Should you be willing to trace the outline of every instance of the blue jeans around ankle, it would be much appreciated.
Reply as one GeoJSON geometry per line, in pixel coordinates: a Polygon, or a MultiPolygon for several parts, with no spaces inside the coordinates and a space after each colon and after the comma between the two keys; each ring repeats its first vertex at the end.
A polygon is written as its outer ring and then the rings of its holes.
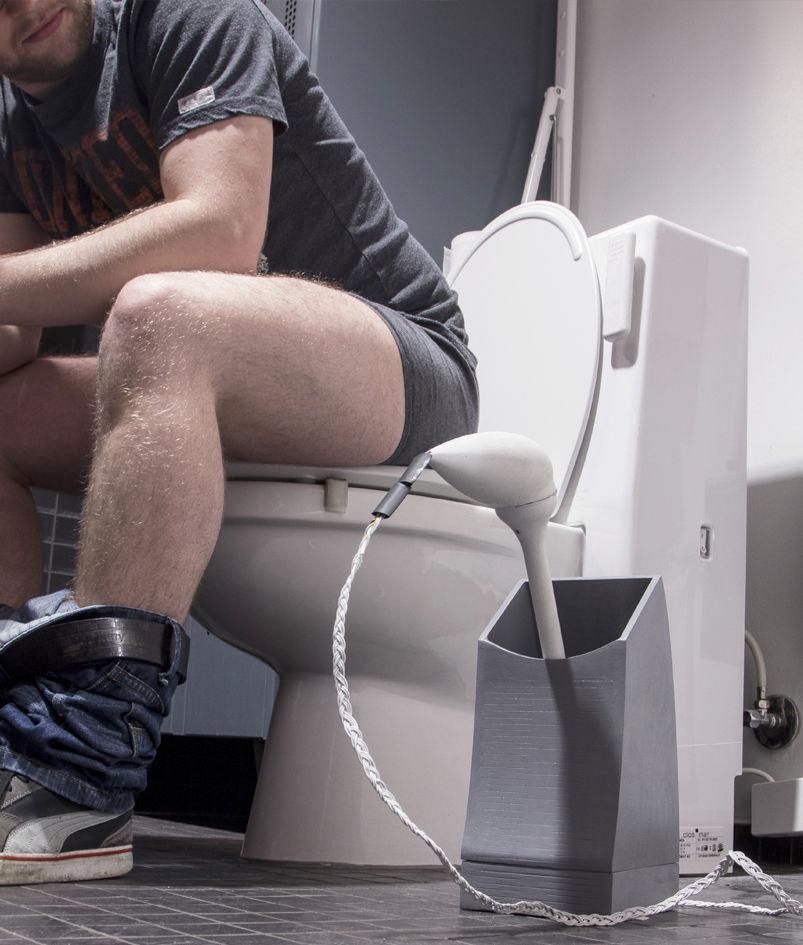
{"type": "MultiPolygon", "coordinates": [[[[146,786],[146,772],[159,744],[161,723],[168,712],[177,684],[182,642],[179,624],[164,616],[162,621],[173,628],[172,662],[168,670],[144,661],[122,659],[81,665],[20,681],[0,683],[0,768],[21,774],[81,806],[117,813],[132,809],[135,795],[146,786]]],[[[82,616],[102,615],[110,609],[102,606],[78,608],[67,590],[31,600],[16,611],[0,605],[0,637],[23,622],[30,630],[34,623],[44,624],[53,617],[80,610],[82,616]]],[[[143,611],[116,607],[115,616],[142,616],[143,611]]]]}

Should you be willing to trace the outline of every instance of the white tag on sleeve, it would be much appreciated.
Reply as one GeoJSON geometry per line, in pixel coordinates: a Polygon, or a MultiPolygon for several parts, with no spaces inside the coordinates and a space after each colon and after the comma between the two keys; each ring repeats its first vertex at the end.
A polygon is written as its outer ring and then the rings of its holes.
{"type": "Polygon", "coordinates": [[[178,100],[178,110],[181,115],[186,114],[203,106],[215,101],[215,94],[214,89],[210,86],[201,89],[190,95],[184,97],[178,100]]]}

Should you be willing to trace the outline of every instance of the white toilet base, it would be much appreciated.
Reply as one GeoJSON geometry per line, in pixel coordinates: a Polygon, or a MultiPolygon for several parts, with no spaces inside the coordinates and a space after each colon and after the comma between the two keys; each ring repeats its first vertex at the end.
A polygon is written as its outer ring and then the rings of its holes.
{"type": "MultiPolygon", "coordinates": [[[[380,799],[367,779],[339,719],[333,678],[327,674],[290,674],[282,677],[242,851],[245,858],[280,861],[377,865],[432,865],[438,861],[424,843],[412,835],[380,799]]],[[[433,694],[370,677],[349,678],[353,708],[382,778],[410,816],[444,848],[451,859],[459,860],[466,809],[473,728],[473,703],[433,702],[433,694]]]]}

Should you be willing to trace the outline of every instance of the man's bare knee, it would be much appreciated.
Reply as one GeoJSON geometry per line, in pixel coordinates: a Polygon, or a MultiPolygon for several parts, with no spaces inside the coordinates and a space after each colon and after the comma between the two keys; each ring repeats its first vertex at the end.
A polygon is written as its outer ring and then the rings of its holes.
{"type": "MultiPolygon", "coordinates": [[[[144,383],[156,371],[172,358],[172,353],[179,345],[184,332],[179,331],[181,319],[182,299],[180,275],[171,273],[139,276],[124,285],[113,304],[102,332],[99,353],[99,394],[106,397],[112,396],[123,386],[134,380],[144,383]]],[[[181,366],[174,363],[173,368],[181,366]]]]}
{"type": "Polygon", "coordinates": [[[124,338],[145,343],[154,342],[152,335],[160,329],[158,316],[166,313],[177,304],[178,284],[174,274],[150,274],[136,277],[125,284],[114,301],[101,335],[101,354],[111,346],[122,343],[124,338]]]}
{"type": "Polygon", "coordinates": [[[101,337],[97,389],[100,425],[103,430],[116,423],[135,403],[139,412],[142,402],[170,390],[174,395],[186,389],[190,378],[194,392],[203,381],[209,360],[206,341],[207,325],[201,314],[204,300],[192,278],[198,274],[164,273],[137,277],[126,284],[118,295],[111,309],[101,337]]]}

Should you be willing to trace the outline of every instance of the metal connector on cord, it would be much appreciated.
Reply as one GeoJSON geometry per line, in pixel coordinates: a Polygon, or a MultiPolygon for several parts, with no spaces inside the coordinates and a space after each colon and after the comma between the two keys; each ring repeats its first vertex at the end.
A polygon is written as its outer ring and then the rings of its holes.
{"type": "Polygon", "coordinates": [[[372,514],[384,518],[390,517],[410,492],[414,483],[429,465],[432,456],[428,451],[415,456],[402,475],[386,494],[382,501],[377,505],[372,514]]]}

